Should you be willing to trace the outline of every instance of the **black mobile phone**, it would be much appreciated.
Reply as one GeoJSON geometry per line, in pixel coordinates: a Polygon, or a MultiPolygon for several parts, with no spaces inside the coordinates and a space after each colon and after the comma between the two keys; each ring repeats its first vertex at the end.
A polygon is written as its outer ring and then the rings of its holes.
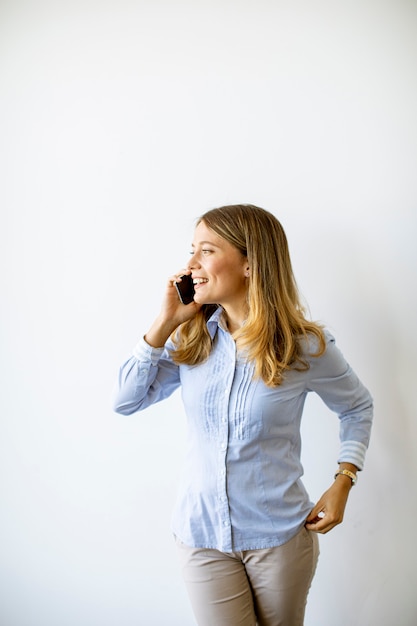
{"type": "Polygon", "coordinates": [[[177,290],[178,295],[180,299],[183,304],[188,304],[192,302],[194,298],[195,291],[193,281],[191,275],[182,275],[181,278],[181,282],[176,282],[174,283],[177,290]]]}

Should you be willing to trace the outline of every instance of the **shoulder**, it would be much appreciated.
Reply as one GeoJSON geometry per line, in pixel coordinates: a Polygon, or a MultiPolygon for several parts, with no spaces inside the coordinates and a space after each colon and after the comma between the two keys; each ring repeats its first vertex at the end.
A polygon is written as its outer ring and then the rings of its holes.
{"type": "MultiPolygon", "coordinates": [[[[307,359],[312,356],[317,355],[321,350],[321,342],[319,337],[315,334],[309,331],[305,336],[301,336],[299,339],[299,343],[303,357],[307,359]]],[[[325,345],[325,352],[330,348],[332,348],[336,343],[335,337],[333,335],[327,328],[323,328],[322,332],[325,345]]]]}
{"type": "Polygon", "coordinates": [[[335,336],[327,329],[323,327],[324,350],[320,352],[320,344],[319,339],[315,336],[308,336],[303,342],[303,358],[307,364],[309,373],[308,376],[311,379],[321,378],[326,379],[333,379],[340,376],[344,376],[352,370],[350,366],[336,342],[335,336]]]}
{"type": "Polygon", "coordinates": [[[348,365],[341,351],[337,345],[335,336],[326,328],[323,328],[323,334],[324,346],[316,335],[310,333],[305,337],[300,340],[301,356],[310,371],[310,376],[318,372],[322,371],[338,373],[339,374],[347,369],[348,365]]]}

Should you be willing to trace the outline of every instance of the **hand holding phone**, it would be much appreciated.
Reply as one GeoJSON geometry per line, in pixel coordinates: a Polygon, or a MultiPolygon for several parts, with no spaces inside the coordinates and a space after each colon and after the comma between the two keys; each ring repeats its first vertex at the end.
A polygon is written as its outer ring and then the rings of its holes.
{"type": "Polygon", "coordinates": [[[174,282],[180,301],[184,304],[189,304],[193,301],[195,292],[193,280],[191,275],[187,274],[180,276],[181,280],[180,282],[174,282]]]}

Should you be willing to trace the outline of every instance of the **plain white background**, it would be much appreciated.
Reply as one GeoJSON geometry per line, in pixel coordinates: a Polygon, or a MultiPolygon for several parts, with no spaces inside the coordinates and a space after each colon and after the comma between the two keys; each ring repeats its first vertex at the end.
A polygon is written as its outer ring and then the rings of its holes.
{"type": "MultiPolygon", "coordinates": [[[[375,397],[376,418],[366,466],[351,496],[344,524],[321,539],[321,559],[308,604],[305,626],[413,626],[417,618],[415,558],[416,478],[416,285],[417,4],[411,0],[187,1],[3,0],[0,5],[1,268],[0,623],[4,626],[192,626],[194,622],[180,577],[169,525],[184,446],[184,418],[179,395],[141,414],[125,418],[111,412],[111,395],[118,368],[157,312],[165,280],[187,260],[195,218],[207,209],[227,203],[250,202],[271,210],[283,223],[289,239],[296,276],[314,318],[323,321],[336,336],[339,346],[375,397]]],[[[305,482],[315,500],[331,483],[338,451],[337,419],[315,398],[308,400],[303,427],[305,482]]]]}

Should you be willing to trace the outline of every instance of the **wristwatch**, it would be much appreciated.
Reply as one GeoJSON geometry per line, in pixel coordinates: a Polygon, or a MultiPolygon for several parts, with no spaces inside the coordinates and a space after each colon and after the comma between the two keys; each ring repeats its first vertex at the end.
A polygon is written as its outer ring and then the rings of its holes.
{"type": "Polygon", "coordinates": [[[335,472],[334,478],[335,480],[338,475],[343,475],[347,476],[351,479],[352,485],[353,486],[355,485],[357,481],[357,477],[354,473],[349,470],[345,469],[335,472]]]}

